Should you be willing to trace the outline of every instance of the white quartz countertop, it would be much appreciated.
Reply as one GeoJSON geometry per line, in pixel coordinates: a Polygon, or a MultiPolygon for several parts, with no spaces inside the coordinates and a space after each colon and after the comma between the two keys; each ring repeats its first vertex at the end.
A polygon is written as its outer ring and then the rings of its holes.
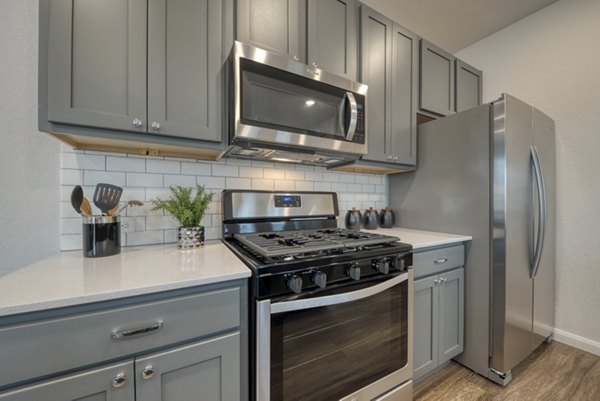
{"type": "Polygon", "coordinates": [[[17,314],[83,304],[227,281],[249,277],[252,271],[221,242],[213,242],[197,250],[185,251],[178,250],[175,244],[124,248],[119,255],[99,258],[84,258],[81,251],[64,252],[44,259],[0,278],[0,317],[17,314]]]}
{"type": "Polygon", "coordinates": [[[442,233],[395,227],[387,229],[381,228],[374,230],[365,230],[363,231],[378,233],[376,234],[389,235],[399,237],[401,242],[412,244],[414,250],[429,248],[446,245],[456,244],[472,240],[472,237],[467,235],[442,233]]]}

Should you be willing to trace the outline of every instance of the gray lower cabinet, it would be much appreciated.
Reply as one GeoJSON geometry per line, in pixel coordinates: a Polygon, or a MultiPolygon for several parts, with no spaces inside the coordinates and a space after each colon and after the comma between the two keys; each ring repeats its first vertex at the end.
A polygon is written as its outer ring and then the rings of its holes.
{"type": "Polygon", "coordinates": [[[14,362],[0,367],[0,401],[72,401],[76,400],[95,401],[99,400],[120,401],[187,401],[201,394],[204,400],[227,400],[246,401],[248,397],[248,368],[247,289],[245,279],[231,282],[119,300],[88,306],[76,306],[64,311],[39,312],[32,316],[0,318],[0,360],[14,362]]]}
{"type": "Polygon", "coordinates": [[[0,401],[100,401],[134,401],[135,389],[133,359],[128,361],[104,366],[90,370],[60,377],[49,381],[24,387],[18,390],[0,393],[0,401]]]}
{"type": "Polygon", "coordinates": [[[268,50],[286,54],[299,61],[306,62],[306,0],[237,0],[236,7],[237,32],[236,36],[238,40],[268,50]]]}
{"type": "Polygon", "coordinates": [[[436,116],[446,116],[455,112],[455,64],[456,58],[449,53],[427,41],[422,38],[420,50],[420,111],[427,113],[431,113],[436,116]]]}
{"type": "Polygon", "coordinates": [[[417,380],[451,359],[463,352],[464,342],[464,269],[462,265],[465,261],[457,252],[464,252],[464,248],[461,246],[415,254],[414,263],[415,276],[419,278],[414,280],[414,307],[413,330],[414,370],[413,379],[417,380]],[[423,259],[428,259],[431,255],[432,266],[423,263],[423,259]],[[437,274],[431,274],[432,269],[441,272],[437,274]]]}
{"type": "Polygon", "coordinates": [[[482,71],[477,69],[461,60],[456,59],[456,93],[455,104],[457,113],[477,106],[482,104],[482,71]]]}
{"type": "Polygon", "coordinates": [[[418,37],[377,12],[363,5],[361,9],[361,81],[368,85],[367,119],[368,129],[368,154],[363,156],[363,160],[385,163],[394,165],[398,164],[411,166],[416,164],[416,121],[418,58],[418,37]]]}
{"type": "Polygon", "coordinates": [[[204,399],[214,401],[238,400],[240,396],[240,337],[239,332],[227,335],[139,358],[135,359],[136,383],[136,401],[187,401],[199,395],[204,399]]]}

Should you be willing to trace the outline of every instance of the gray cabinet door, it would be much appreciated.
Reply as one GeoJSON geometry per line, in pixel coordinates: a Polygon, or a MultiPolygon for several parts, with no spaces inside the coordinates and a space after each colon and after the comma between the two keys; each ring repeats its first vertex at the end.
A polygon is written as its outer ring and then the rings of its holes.
{"type": "Polygon", "coordinates": [[[393,163],[416,165],[416,141],[417,123],[416,119],[418,90],[418,46],[419,40],[418,36],[394,23],[393,29],[392,52],[392,92],[391,121],[390,152],[393,163]]]}
{"type": "Polygon", "coordinates": [[[307,39],[308,64],[338,75],[345,76],[353,80],[357,80],[357,48],[358,6],[355,0],[308,0],[307,39]]]}
{"type": "Polygon", "coordinates": [[[283,53],[295,58],[302,62],[306,62],[306,0],[237,0],[236,13],[237,17],[237,39],[252,45],[272,51],[283,53]]]}
{"type": "Polygon", "coordinates": [[[102,367],[88,371],[72,374],[48,381],[28,386],[17,390],[0,393],[0,401],[101,401],[134,401],[134,377],[133,360],[102,367]]]}
{"type": "Polygon", "coordinates": [[[439,276],[441,283],[438,287],[439,291],[439,350],[438,363],[441,364],[451,359],[459,354],[463,351],[464,319],[464,268],[459,268],[443,274],[439,276]]]}
{"type": "Polygon", "coordinates": [[[457,112],[465,110],[478,106],[482,104],[482,71],[479,70],[462,61],[457,59],[456,62],[456,96],[455,103],[457,112]]]}
{"type": "Polygon", "coordinates": [[[414,281],[414,303],[413,326],[413,365],[414,369],[413,379],[418,379],[434,369],[438,366],[438,303],[437,276],[433,276],[414,281]]]}
{"type": "Polygon", "coordinates": [[[194,399],[200,399],[214,401],[233,401],[242,399],[240,381],[240,333],[234,333],[184,346],[136,359],[135,363],[136,379],[136,401],[188,401],[194,399]]]}
{"type": "Polygon", "coordinates": [[[222,89],[221,64],[221,20],[222,2],[217,0],[149,0],[148,15],[148,132],[157,134],[220,142],[222,137],[221,122],[221,95],[222,89]]]}
{"type": "Polygon", "coordinates": [[[425,40],[421,40],[420,65],[421,72],[420,77],[420,107],[423,111],[445,116],[453,113],[455,108],[454,105],[454,69],[455,57],[443,50],[425,40]]]}
{"type": "Polygon", "coordinates": [[[147,6],[146,0],[116,0],[94,1],[53,0],[50,5],[48,67],[48,120],[52,122],[113,129],[145,132],[146,128],[146,40],[147,6]]]}
{"type": "Polygon", "coordinates": [[[368,85],[367,117],[368,147],[368,154],[362,157],[366,160],[383,162],[387,160],[391,143],[390,133],[392,120],[390,111],[392,99],[391,93],[392,81],[392,69],[391,64],[393,22],[377,12],[363,5],[361,9],[361,82],[368,85]]]}

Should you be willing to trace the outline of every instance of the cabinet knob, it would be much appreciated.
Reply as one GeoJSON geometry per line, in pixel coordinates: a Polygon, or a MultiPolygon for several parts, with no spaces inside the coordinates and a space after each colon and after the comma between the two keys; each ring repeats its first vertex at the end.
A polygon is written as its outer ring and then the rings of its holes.
{"type": "Polygon", "coordinates": [[[119,388],[123,387],[126,383],[125,373],[123,372],[121,372],[117,374],[115,378],[113,378],[112,383],[111,382],[113,388],[119,388]]]}
{"type": "Polygon", "coordinates": [[[143,122],[139,119],[135,118],[132,123],[134,127],[141,128],[143,126],[143,122]]]}
{"type": "Polygon", "coordinates": [[[312,62],[312,65],[314,68],[318,68],[318,63],[314,62],[312,62]]]}
{"type": "Polygon", "coordinates": [[[153,122],[152,122],[151,126],[153,130],[159,130],[161,126],[159,125],[161,124],[155,121],[153,122]]]}
{"type": "Polygon", "coordinates": [[[399,159],[398,156],[394,156],[393,159],[395,161],[397,161],[399,159]]]}
{"type": "Polygon", "coordinates": [[[147,365],[144,369],[142,373],[142,375],[143,379],[147,380],[152,378],[154,374],[154,370],[152,365],[147,365]]]}
{"type": "Polygon", "coordinates": [[[300,58],[296,55],[294,55],[293,58],[294,61],[300,61],[300,58]]]}
{"type": "Polygon", "coordinates": [[[392,156],[390,155],[388,155],[387,158],[387,160],[392,160],[392,156]]]}

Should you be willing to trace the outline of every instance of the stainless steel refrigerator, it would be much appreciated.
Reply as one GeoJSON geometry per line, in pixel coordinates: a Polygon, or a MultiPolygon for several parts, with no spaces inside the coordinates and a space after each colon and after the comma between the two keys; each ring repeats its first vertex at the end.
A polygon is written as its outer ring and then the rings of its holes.
{"type": "Polygon", "coordinates": [[[504,95],[497,101],[421,125],[418,130],[418,163],[416,172],[390,176],[390,203],[397,213],[397,226],[470,235],[474,238],[467,246],[465,264],[465,350],[456,360],[476,372],[504,386],[511,380],[511,370],[544,341],[552,339],[554,323],[555,221],[555,132],[553,120],[537,109],[509,95],[504,95]]]}

